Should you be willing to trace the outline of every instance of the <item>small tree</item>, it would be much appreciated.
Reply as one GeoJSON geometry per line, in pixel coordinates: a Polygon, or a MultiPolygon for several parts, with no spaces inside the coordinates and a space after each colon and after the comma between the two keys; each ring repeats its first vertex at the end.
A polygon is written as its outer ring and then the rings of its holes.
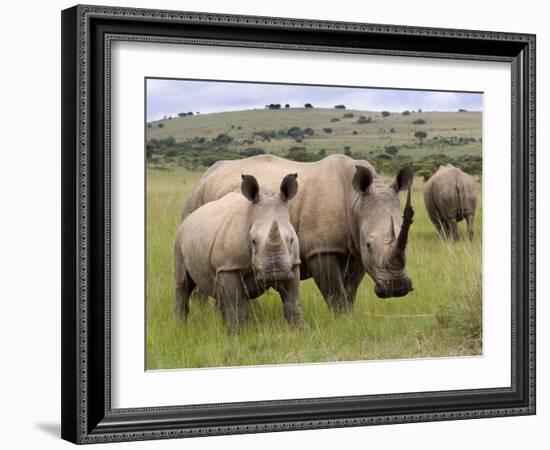
{"type": "Polygon", "coordinates": [[[406,110],[402,112],[402,115],[407,116],[405,115],[409,115],[411,114],[409,110],[406,110]]]}
{"type": "Polygon", "coordinates": [[[392,114],[388,111],[382,111],[381,113],[382,117],[387,117],[391,115],[392,114]]]}
{"type": "Polygon", "coordinates": [[[372,118],[370,117],[360,116],[356,123],[361,124],[370,123],[372,122],[372,118]]]}
{"type": "Polygon", "coordinates": [[[290,105],[289,104],[285,104],[285,108],[290,108],[290,105]]]}
{"type": "Polygon", "coordinates": [[[420,141],[420,145],[424,144],[423,143],[423,138],[424,140],[427,136],[427,133],[423,131],[418,131],[413,135],[420,141]]]}
{"type": "Polygon", "coordinates": [[[461,108],[457,110],[459,111],[458,112],[462,113],[467,112],[467,110],[462,108],[461,108]]]}
{"type": "Polygon", "coordinates": [[[179,117],[185,117],[187,114],[188,113],[182,112],[181,112],[177,114],[179,117]]]}
{"type": "Polygon", "coordinates": [[[314,106],[310,103],[307,103],[303,106],[307,109],[312,109],[313,107],[314,106]]]}
{"type": "Polygon", "coordinates": [[[287,130],[288,137],[289,136],[295,139],[303,137],[304,132],[298,127],[294,126],[287,130]]]}
{"type": "Polygon", "coordinates": [[[334,108],[339,109],[346,109],[346,106],[342,104],[338,105],[335,105],[334,108]]]}

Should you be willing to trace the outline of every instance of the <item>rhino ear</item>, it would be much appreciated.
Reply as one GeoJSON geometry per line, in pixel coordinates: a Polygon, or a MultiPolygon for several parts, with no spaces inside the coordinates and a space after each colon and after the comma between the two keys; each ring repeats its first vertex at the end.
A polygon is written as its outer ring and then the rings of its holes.
{"type": "Polygon", "coordinates": [[[408,165],[400,170],[397,175],[395,179],[392,183],[391,186],[396,192],[403,191],[408,189],[412,186],[414,174],[412,166],[408,165]]]}
{"type": "Polygon", "coordinates": [[[373,176],[370,170],[362,166],[358,165],[356,167],[356,171],[354,175],[352,180],[352,184],[355,190],[359,193],[363,195],[367,193],[370,186],[373,180],[373,176]]]}
{"type": "Polygon", "coordinates": [[[295,174],[290,174],[286,175],[282,181],[280,188],[280,193],[281,199],[285,202],[287,202],[295,196],[298,190],[297,173],[293,173],[295,174]]]}
{"type": "Polygon", "coordinates": [[[251,175],[242,174],[241,177],[242,178],[241,189],[242,194],[249,200],[252,202],[256,202],[259,198],[259,192],[260,190],[259,185],[255,177],[251,175]]]}

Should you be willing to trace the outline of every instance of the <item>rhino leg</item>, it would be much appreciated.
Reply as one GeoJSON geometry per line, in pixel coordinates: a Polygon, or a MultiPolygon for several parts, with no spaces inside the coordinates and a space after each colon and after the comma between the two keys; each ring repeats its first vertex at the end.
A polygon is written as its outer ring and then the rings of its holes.
{"type": "Polygon", "coordinates": [[[305,324],[300,301],[300,268],[298,265],[294,270],[294,279],[277,285],[275,289],[279,292],[283,306],[283,314],[289,325],[299,328],[304,328],[305,324]]]}
{"type": "Polygon", "coordinates": [[[217,277],[216,284],[217,298],[227,325],[228,331],[232,333],[238,332],[242,327],[248,318],[250,308],[242,278],[238,272],[220,272],[217,277]]]}
{"type": "Polygon", "coordinates": [[[346,290],[347,298],[351,307],[355,302],[356,296],[358,288],[363,278],[365,273],[363,269],[362,262],[358,261],[354,258],[350,257],[347,261],[346,270],[345,268],[343,281],[345,290],[346,290]]]}
{"type": "Polygon", "coordinates": [[[472,241],[473,241],[474,237],[474,216],[473,214],[469,214],[467,215],[466,216],[467,228],[469,240],[472,241]]]}
{"type": "Polygon", "coordinates": [[[459,238],[459,232],[457,222],[458,221],[454,218],[453,218],[449,220],[450,234],[453,240],[457,241],[459,238]]]}
{"type": "Polygon", "coordinates": [[[343,282],[342,269],[339,256],[332,254],[316,255],[309,259],[308,266],[313,277],[323,296],[325,301],[330,309],[337,313],[344,312],[348,312],[351,308],[351,304],[348,298],[346,290],[343,282]]]}
{"type": "Polygon", "coordinates": [[[177,316],[183,320],[186,320],[189,312],[189,299],[192,292],[196,285],[187,271],[184,262],[183,256],[178,246],[176,245],[174,253],[175,259],[175,296],[174,311],[177,316]]]}
{"type": "Polygon", "coordinates": [[[207,304],[209,297],[206,293],[199,289],[196,289],[194,292],[194,301],[195,299],[201,304],[207,304]]]}

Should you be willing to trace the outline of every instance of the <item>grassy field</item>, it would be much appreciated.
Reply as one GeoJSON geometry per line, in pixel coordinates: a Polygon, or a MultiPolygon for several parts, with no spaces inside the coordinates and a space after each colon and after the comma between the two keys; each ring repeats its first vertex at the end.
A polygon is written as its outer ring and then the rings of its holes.
{"type": "MultiPolygon", "coordinates": [[[[301,301],[308,328],[300,331],[290,329],[283,317],[280,298],[270,291],[252,303],[252,321],[239,336],[228,336],[221,315],[212,302],[203,303],[191,298],[189,321],[185,324],[176,319],[172,311],[174,295],[172,248],[183,202],[201,173],[174,166],[148,169],[147,176],[147,369],[160,369],[356,360],[471,355],[481,354],[482,264],[482,248],[481,244],[482,214],[481,194],[476,217],[476,240],[472,243],[467,241],[451,242],[440,239],[427,216],[422,197],[423,181],[415,178],[413,196],[415,221],[411,228],[407,256],[407,269],[416,289],[404,298],[381,300],[374,295],[372,282],[367,275],[360,288],[354,310],[350,315],[336,317],[330,313],[314,283],[310,280],[301,283],[301,301]]],[[[221,132],[213,127],[201,130],[201,134],[221,132]]],[[[461,232],[465,235],[465,223],[460,223],[461,232]]],[[[331,109],[330,117],[340,113],[331,109]]],[[[467,119],[469,114],[459,115],[467,119]]],[[[195,120],[190,117],[180,120],[195,120]]]]}
{"type": "Polygon", "coordinates": [[[147,139],[165,139],[172,137],[178,142],[189,142],[199,137],[212,142],[219,134],[227,134],[232,140],[227,146],[227,150],[237,152],[250,147],[259,147],[269,153],[285,156],[291,146],[303,146],[307,152],[316,153],[323,149],[326,154],[342,153],[347,146],[350,152],[373,156],[384,152],[386,146],[396,146],[400,148],[399,155],[419,158],[443,152],[453,158],[463,155],[481,155],[481,112],[414,112],[409,115],[394,113],[384,118],[380,112],[323,108],[306,109],[301,107],[277,110],[260,109],[189,116],[150,122],[147,129],[147,139]],[[289,130],[291,127],[312,128],[314,133],[305,137],[299,142],[288,136],[281,136],[267,140],[254,133],[265,131],[289,130]],[[451,138],[472,138],[476,140],[462,145],[445,145],[439,138],[451,138]],[[421,146],[414,135],[415,131],[425,131],[428,135],[421,146]],[[371,117],[372,123],[357,123],[360,116],[371,117]],[[419,119],[424,120],[424,124],[414,124],[419,119]],[[347,114],[354,114],[351,118],[343,117],[347,114]],[[330,133],[323,130],[330,127],[330,133]]]}

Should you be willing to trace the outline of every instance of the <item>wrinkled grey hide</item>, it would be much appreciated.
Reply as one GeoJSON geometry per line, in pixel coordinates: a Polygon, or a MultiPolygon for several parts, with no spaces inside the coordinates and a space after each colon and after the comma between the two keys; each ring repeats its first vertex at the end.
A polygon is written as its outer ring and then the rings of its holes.
{"type": "Polygon", "coordinates": [[[284,316],[292,326],[303,326],[303,318],[299,298],[299,245],[296,233],[290,222],[287,202],[296,195],[298,188],[295,173],[285,177],[280,185],[280,190],[260,189],[257,179],[250,175],[239,175],[241,193],[231,192],[214,201],[207,203],[188,215],[181,224],[175,241],[176,311],[183,319],[187,318],[189,297],[195,287],[216,299],[231,331],[238,329],[246,320],[249,312],[249,300],[259,296],[271,287],[278,291],[282,299],[284,316]]]}
{"type": "Polygon", "coordinates": [[[440,234],[445,237],[450,237],[456,240],[460,238],[457,223],[465,219],[467,223],[468,236],[471,241],[474,237],[474,222],[477,203],[477,190],[475,180],[451,164],[440,166],[438,170],[427,182],[424,189],[424,198],[427,211],[432,222],[440,234]]]}
{"type": "Polygon", "coordinates": [[[365,273],[369,273],[375,283],[375,293],[381,298],[406,295],[412,288],[412,284],[405,270],[405,248],[409,224],[401,230],[402,220],[400,210],[399,191],[410,189],[414,175],[411,168],[402,169],[389,187],[379,180],[374,169],[366,160],[355,160],[343,155],[332,155],[314,163],[303,163],[291,161],[271,155],[262,155],[241,160],[217,162],[204,174],[188,197],[183,212],[185,216],[201,206],[239,189],[240,176],[242,172],[250,173],[274,184],[286,173],[297,172],[301,188],[289,206],[291,221],[300,241],[301,271],[302,279],[313,277],[329,306],[336,311],[347,311],[352,307],[358,287],[365,273]],[[400,235],[401,248],[397,249],[397,242],[400,235]]]}

